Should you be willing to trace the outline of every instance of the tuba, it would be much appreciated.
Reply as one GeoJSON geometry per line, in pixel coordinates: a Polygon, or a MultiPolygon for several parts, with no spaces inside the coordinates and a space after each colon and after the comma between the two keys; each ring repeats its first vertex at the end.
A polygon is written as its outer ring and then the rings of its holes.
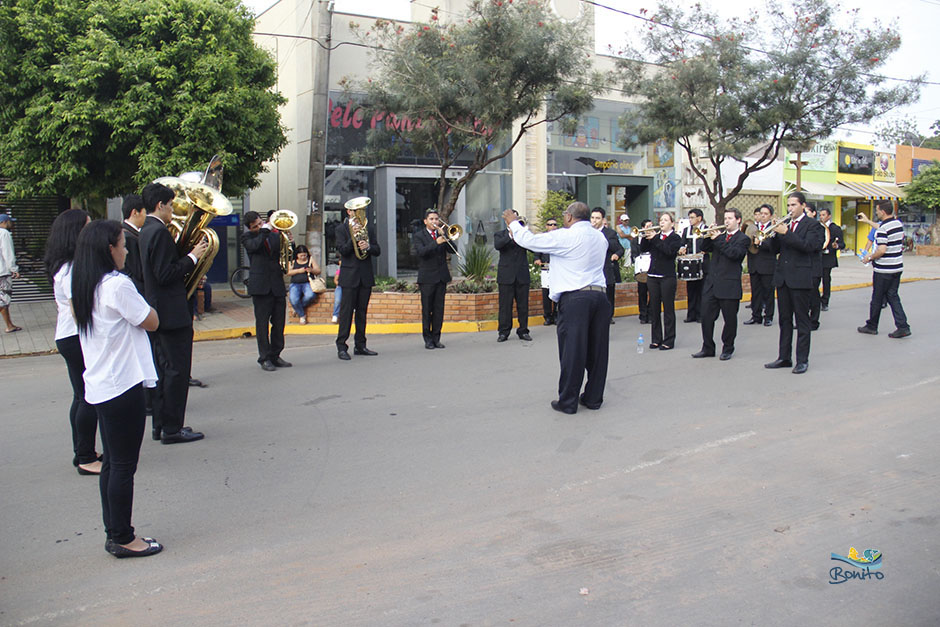
{"type": "Polygon", "coordinates": [[[366,208],[371,202],[370,198],[364,196],[351,199],[345,203],[344,207],[348,210],[354,211],[354,215],[349,219],[348,226],[352,240],[354,253],[357,259],[364,260],[367,256],[367,252],[362,250],[357,244],[361,241],[369,242],[369,237],[367,229],[368,221],[366,215],[366,208]]]}
{"type": "MultiPolygon", "coordinates": [[[[220,247],[218,234],[207,226],[217,216],[225,216],[231,214],[233,210],[232,203],[217,188],[202,182],[194,182],[186,175],[180,177],[162,177],[153,181],[168,187],[174,191],[175,197],[172,202],[173,218],[167,228],[175,241],[180,255],[187,255],[203,238],[207,238],[209,246],[206,252],[197,262],[193,270],[185,279],[187,299],[191,296],[201,280],[208,271],[220,247]]],[[[203,179],[221,185],[221,166],[216,177],[203,176],[203,179]]],[[[213,157],[213,163],[218,162],[218,157],[213,157]]]]}
{"type": "Polygon", "coordinates": [[[280,252],[279,263],[284,273],[289,272],[294,254],[291,242],[284,232],[292,229],[298,224],[298,217],[293,211],[281,209],[276,211],[271,215],[270,222],[280,233],[280,252]]]}

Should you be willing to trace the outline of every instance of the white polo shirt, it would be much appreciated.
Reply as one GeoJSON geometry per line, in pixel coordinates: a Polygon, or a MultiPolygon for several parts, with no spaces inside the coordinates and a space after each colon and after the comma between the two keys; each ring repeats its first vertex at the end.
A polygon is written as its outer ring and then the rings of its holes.
{"type": "Polygon", "coordinates": [[[592,285],[606,289],[606,281],[603,270],[607,249],[607,239],[601,231],[596,229],[587,221],[579,221],[566,228],[560,228],[550,232],[534,234],[516,220],[509,226],[514,240],[519,246],[535,252],[551,253],[551,281],[548,296],[557,303],[562,293],[573,291],[592,285]]]}
{"type": "Polygon", "coordinates": [[[96,288],[94,308],[92,314],[93,325],[90,334],[79,333],[86,368],[84,373],[85,399],[89,404],[99,404],[115,398],[140,382],[146,387],[154,387],[157,379],[151,348],[146,331],[138,326],[146,319],[150,312],[150,307],[146,300],[139,294],[130,278],[115,270],[103,277],[96,288]]]}
{"type": "Polygon", "coordinates": [[[71,294],[72,262],[65,262],[56,273],[54,277],[53,289],[57,310],[57,319],[54,339],[59,340],[74,336],[78,333],[71,307],[71,294]]]}

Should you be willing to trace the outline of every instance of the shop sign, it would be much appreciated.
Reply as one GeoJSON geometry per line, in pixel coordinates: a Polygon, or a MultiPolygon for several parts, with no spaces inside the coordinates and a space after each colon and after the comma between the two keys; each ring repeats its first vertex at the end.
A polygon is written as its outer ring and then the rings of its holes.
{"type": "Polygon", "coordinates": [[[873,180],[875,181],[895,183],[896,166],[895,155],[887,152],[874,152],[874,167],[873,180]]]}
{"type": "MultiPolygon", "coordinates": [[[[837,144],[831,140],[827,142],[819,142],[810,151],[799,154],[802,161],[807,163],[800,168],[804,171],[823,171],[832,172],[836,171],[836,166],[837,144]]],[[[784,150],[784,159],[785,167],[790,168],[795,167],[793,163],[796,159],[796,153],[784,150]]]]}
{"type": "Polygon", "coordinates": [[[838,163],[838,173],[865,175],[873,175],[874,150],[851,148],[843,146],[839,146],[838,153],[839,158],[838,163]]]}

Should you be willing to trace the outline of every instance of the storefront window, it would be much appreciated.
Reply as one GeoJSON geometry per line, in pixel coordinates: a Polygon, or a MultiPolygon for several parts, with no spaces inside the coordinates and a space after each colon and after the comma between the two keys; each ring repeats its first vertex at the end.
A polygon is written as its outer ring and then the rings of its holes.
{"type": "MultiPolygon", "coordinates": [[[[370,168],[328,168],[325,185],[323,224],[324,222],[324,243],[326,254],[326,263],[336,265],[338,258],[336,248],[335,229],[342,224],[345,215],[344,202],[356,197],[363,196],[374,198],[374,171],[370,168]]],[[[367,209],[367,216],[369,220],[375,220],[375,205],[370,205],[367,209]]]]}
{"type": "Polygon", "coordinates": [[[485,244],[493,249],[493,237],[495,233],[505,227],[501,214],[504,208],[514,208],[524,216],[523,208],[512,207],[512,172],[499,172],[484,172],[477,175],[466,188],[466,215],[464,229],[468,247],[474,244],[485,244]]]}

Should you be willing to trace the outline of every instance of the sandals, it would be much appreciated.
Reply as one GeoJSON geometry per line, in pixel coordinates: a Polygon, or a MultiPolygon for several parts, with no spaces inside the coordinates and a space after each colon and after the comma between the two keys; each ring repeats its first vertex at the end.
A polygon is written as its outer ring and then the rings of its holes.
{"type": "Polygon", "coordinates": [[[6,328],[5,333],[12,333],[17,332],[22,330],[22,328],[17,326],[12,327],[14,328],[7,329],[6,328]]]}

